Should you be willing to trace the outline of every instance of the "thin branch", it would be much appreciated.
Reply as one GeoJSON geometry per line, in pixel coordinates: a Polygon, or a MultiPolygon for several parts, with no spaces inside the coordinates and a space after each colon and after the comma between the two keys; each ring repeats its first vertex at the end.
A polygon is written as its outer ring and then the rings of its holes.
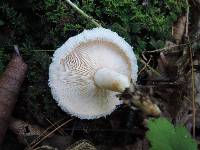
{"type": "Polygon", "coordinates": [[[161,74],[157,71],[148,65],[145,61],[140,58],[138,58],[140,57],[136,55],[136,58],[144,65],[149,69],[155,74],[158,76],[161,76],[161,74]]]}
{"type": "Polygon", "coordinates": [[[192,131],[193,134],[194,139],[195,137],[195,133],[196,119],[196,112],[195,97],[195,81],[194,68],[193,55],[191,45],[189,46],[190,54],[191,68],[192,76],[191,74],[192,80],[192,111],[193,125],[193,133],[192,131]]]}
{"type": "Polygon", "coordinates": [[[186,44],[182,44],[171,46],[166,47],[154,50],[150,51],[146,51],[145,53],[150,53],[161,52],[171,50],[171,49],[183,46],[186,46],[190,44],[188,43],[184,43],[186,44]]]}
{"type": "Polygon", "coordinates": [[[147,68],[147,64],[148,66],[151,60],[151,57],[146,64],[144,66],[139,72],[138,75],[139,75],[147,68]]]}
{"type": "Polygon", "coordinates": [[[73,7],[76,11],[82,15],[84,16],[82,17],[84,17],[93,23],[95,26],[100,27],[102,26],[96,21],[95,20],[95,19],[88,15],[83,11],[79,8],[73,3],[69,0],[66,0],[67,3],[71,6],[72,6],[72,9],[73,7]]]}
{"type": "MultiPolygon", "coordinates": [[[[171,49],[183,46],[187,46],[190,45],[195,42],[199,40],[200,40],[200,39],[199,35],[198,37],[191,41],[187,43],[177,45],[165,47],[163,48],[157,49],[150,51],[146,51],[143,53],[150,53],[163,52],[171,50],[171,49]]],[[[187,26],[186,26],[186,28],[189,28],[187,26]]],[[[189,29],[187,29],[185,29],[187,30],[189,29]]]]}

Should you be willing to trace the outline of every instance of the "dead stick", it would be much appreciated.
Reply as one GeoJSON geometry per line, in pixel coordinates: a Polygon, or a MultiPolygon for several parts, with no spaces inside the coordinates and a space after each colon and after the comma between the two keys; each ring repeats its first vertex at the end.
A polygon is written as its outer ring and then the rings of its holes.
{"type": "MultiPolygon", "coordinates": [[[[27,69],[27,65],[23,62],[22,58],[19,54],[19,50],[18,52],[15,52],[15,53],[7,66],[5,72],[1,75],[0,82],[0,144],[2,144],[4,137],[5,134],[8,127],[8,125],[11,115],[12,112],[16,102],[18,93],[20,89],[22,83],[25,77],[27,69]]],[[[14,50],[18,50],[16,46],[14,50]]]]}
{"type": "Polygon", "coordinates": [[[73,3],[69,0],[66,0],[67,3],[73,8],[77,11],[79,12],[77,13],[79,13],[85,18],[92,22],[95,26],[100,27],[102,26],[96,21],[95,20],[95,19],[88,15],[82,10],[79,8],[73,3]]]}
{"type": "MultiPolygon", "coordinates": [[[[193,118],[192,116],[193,120],[193,129],[192,134],[193,132],[193,136],[195,139],[195,133],[196,119],[196,112],[195,97],[195,79],[194,68],[193,55],[191,45],[189,47],[190,55],[191,67],[191,71],[192,85],[192,114],[193,118]]],[[[189,38],[188,39],[189,41],[189,38]]]]}
{"type": "Polygon", "coordinates": [[[143,60],[138,56],[136,54],[136,58],[144,65],[154,73],[155,75],[160,76],[162,75],[157,71],[151,67],[143,60]]]}

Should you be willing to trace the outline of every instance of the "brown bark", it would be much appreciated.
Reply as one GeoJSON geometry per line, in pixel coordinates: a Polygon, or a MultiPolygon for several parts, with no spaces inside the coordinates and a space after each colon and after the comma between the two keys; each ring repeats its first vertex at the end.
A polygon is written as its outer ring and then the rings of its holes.
{"type": "Polygon", "coordinates": [[[27,65],[23,62],[22,57],[16,54],[14,54],[12,58],[6,68],[5,72],[1,75],[0,80],[0,144],[2,144],[8,125],[13,109],[17,100],[17,96],[19,92],[21,85],[25,77],[27,69],[27,65]]]}

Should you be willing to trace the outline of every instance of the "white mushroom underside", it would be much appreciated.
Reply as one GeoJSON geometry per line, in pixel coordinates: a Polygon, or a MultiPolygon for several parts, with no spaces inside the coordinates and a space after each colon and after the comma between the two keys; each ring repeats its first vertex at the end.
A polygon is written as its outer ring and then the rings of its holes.
{"type": "Polygon", "coordinates": [[[129,79],[133,78],[134,82],[137,78],[137,65],[135,57],[130,46],[120,37],[115,33],[109,30],[101,28],[97,28],[85,31],[77,36],[71,38],[55,52],[52,64],[50,65],[49,72],[49,84],[51,88],[53,97],[57,101],[59,106],[65,111],[73,115],[83,119],[89,119],[98,118],[109,114],[121,103],[116,96],[117,93],[112,91],[101,89],[96,86],[94,82],[94,75],[97,70],[101,68],[109,68],[115,71],[124,75],[128,76],[129,79]]]}

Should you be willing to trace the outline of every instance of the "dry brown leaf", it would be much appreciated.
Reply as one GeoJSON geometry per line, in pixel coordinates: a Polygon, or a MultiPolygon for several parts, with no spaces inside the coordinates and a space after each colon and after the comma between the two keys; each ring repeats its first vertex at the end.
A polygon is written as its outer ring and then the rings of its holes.
{"type": "Polygon", "coordinates": [[[172,35],[176,41],[176,44],[180,44],[182,40],[185,30],[186,20],[186,16],[180,16],[174,24],[173,23],[172,30],[172,35]]]}
{"type": "MultiPolygon", "coordinates": [[[[47,131],[46,134],[44,134],[46,130],[36,125],[33,125],[24,121],[18,119],[12,118],[9,125],[10,130],[16,134],[19,142],[25,144],[23,145],[28,145],[39,137],[43,135],[44,136],[49,133],[47,131]]],[[[53,134],[49,136],[44,140],[44,141],[40,143],[36,149],[45,149],[52,148],[62,150],[66,149],[70,144],[72,140],[72,137],[70,136],[62,136],[54,134],[53,134]]]]}
{"type": "Polygon", "coordinates": [[[8,122],[10,119],[10,117],[14,107],[17,100],[17,96],[20,89],[22,83],[25,77],[27,69],[27,65],[23,62],[22,57],[18,54],[14,54],[7,67],[5,71],[2,75],[0,79],[0,144],[3,142],[4,136],[6,132],[8,126],[8,122]]]}
{"type": "Polygon", "coordinates": [[[13,118],[12,118],[9,125],[10,130],[11,130],[16,134],[18,139],[21,143],[25,144],[29,143],[27,141],[28,137],[36,137],[40,135],[41,135],[44,131],[45,130],[35,125],[32,125],[28,123],[21,120],[20,120],[13,118]]]}
{"type": "Polygon", "coordinates": [[[90,141],[86,140],[81,140],[79,141],[78,141],[73,144],[66,149],[67,150],[98,150],[96,148],[90,141]]]}

